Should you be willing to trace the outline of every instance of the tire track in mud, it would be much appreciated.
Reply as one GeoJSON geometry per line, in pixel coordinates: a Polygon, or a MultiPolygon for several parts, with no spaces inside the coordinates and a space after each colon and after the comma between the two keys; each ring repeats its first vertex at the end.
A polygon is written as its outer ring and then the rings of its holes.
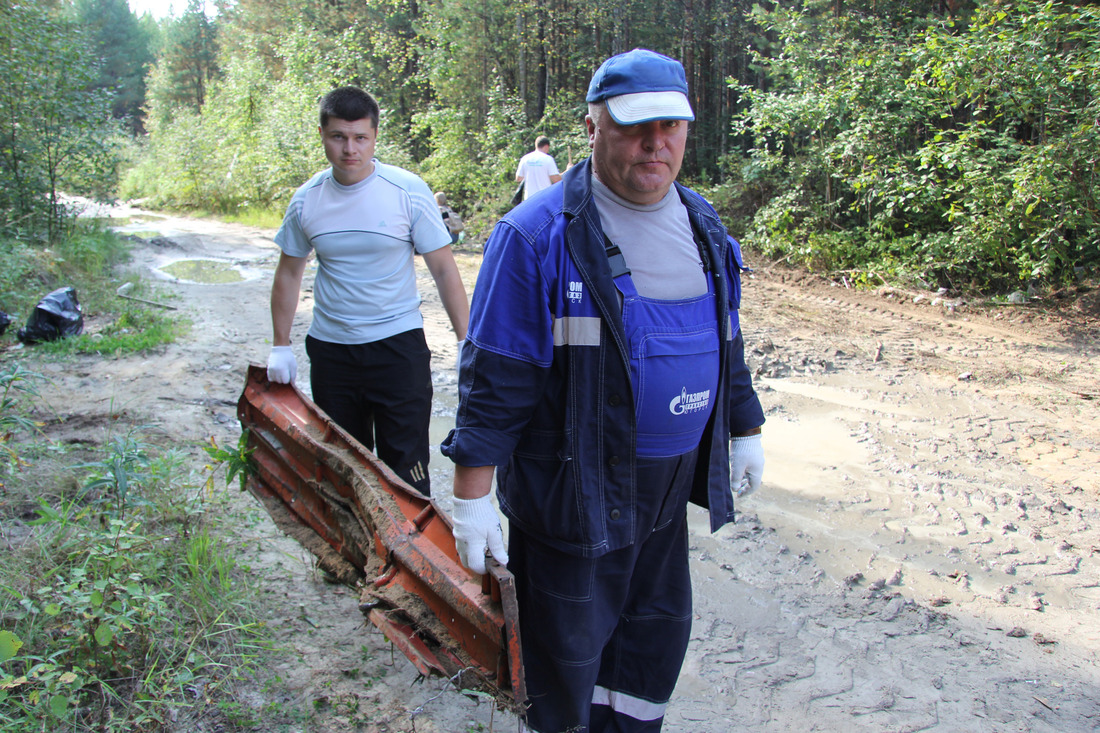
{"type": "Polygon", "coordinates": [[[804,289],[760,277],[746,287],[742,306],[747,355],[767,410],[765,489],[741,503],[747,514],[728,537],[695,531],[697,617],[723,612],[729,621],[697,629],[681,686],[707,714],[668,730],[1092,730],[1100,718],[1095,662],[1100,645],[1098,574],[1097,416],[1093,407],[1074,395],[1097,362],[1095,341],[1081,345],[1012,324],[967,320],[939,310],[804,289]],[[737,563],[713,563],[730,540],[737,563]],[[731,728],[699,723],[716,715],[734,721],[731,728]],[[739,592],[723,592],[723,581],[737,585],[739,592]],[[733,685],[723,667],[736,668],[733,685]],[[1057,370],[1044,362],[1063,360],[1057,370]]]}
{"type": "Polygon", "coordinates": [[[768,273],[753,278],[746,286],[742,306],[749,319],[756,308],[762,307],[772,320],[757,325],[765,337],[783,325],[802,332],[811,323],[820,329],[814,337],[831,336],[851,346],[854,352],[845,356],[870,356],[872,362],[898,363],[952,376],[962,374],[983,375],[997,382],[1029,380],[1076,399],[1082,394],[1097,395],[1096,376],[1100,371],[1100,322],[1068,326],[1060,325],[1057,317],[1021,307],[973,305],[965,301],[884,288],[874,291],[852,291],[810,276],[768,273]],[[1020,372],[1020,362],[1031,362],[1020,372]]]}
{"type": "Polygon", "coordinates": [[[726,537],[694,542],[696,603],[697,619],[690,652],[665,729],[669,731],[704,733],[757,730],[1051,731],[1089,730],[1096,710],[1090,698],[1095,691],[1083,669],[1067,670],[1064,661],[1027,638],[1016,638],[964,617],[956,617],[906,598],[889,584],[834,583],[817,568],[812,553],[797,553],[763,525],[748,525],[726,537]],[[741,558],[735,563],[715,563],[723,543],[732,543],[741,558]],[[716,587],[733,584],[738,592],[716,592],[716,587]],[[1055,710],[1046,709],[1035,697],[1044,698],[1055,710]]]}

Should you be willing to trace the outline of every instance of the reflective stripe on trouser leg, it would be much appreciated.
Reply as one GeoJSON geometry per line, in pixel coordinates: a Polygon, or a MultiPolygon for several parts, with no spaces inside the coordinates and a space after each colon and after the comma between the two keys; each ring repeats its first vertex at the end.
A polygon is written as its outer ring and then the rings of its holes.
{"type": "Polygon", "coordinates": [[[688,554],[686,512],[682,512],[670,526],[654,533],[639,559],[638,574],[648,582],[635,583],[635,598],[620,618],[619,625],[604,652],[602,665],[593,694],[593,705],[590,721],[591,730],[621,733],[653,733],[659,731],[686,652],[690,636],[692,606],[688,554]]]}
{"type": "Polygon", "coordinates": [[[516,576],[529,707],[525,729],[538,733],[603,732],[639,733],[659,730],[666,706],[674,688],[690,637],[691,593],[687,554],[686,505],[695,463],[695,453],[676,458],[639,461],[638,475],[647,479],[639,489],[639,528],[636,544],[596,558],[581,558],[558,551],[511,527],[508,565],[516,576]]]}

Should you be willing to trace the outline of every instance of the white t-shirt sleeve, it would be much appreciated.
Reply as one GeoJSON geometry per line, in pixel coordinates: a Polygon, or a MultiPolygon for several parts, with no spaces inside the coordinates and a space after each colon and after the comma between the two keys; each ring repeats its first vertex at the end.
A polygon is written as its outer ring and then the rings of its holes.
{"type": "Polygon", "coordinates": [[[286,214],[274,240],[286,255],[297,257],[305,257],[309,255],[313,248],[302,227],[301,220],[304,198],[300,189],[295,194],[287,208],[286,214]]]}
{"type": "Polygon", "coordinates": [[[451,236],[440,214],[438,205],[426,183],[418,177],[413,176],[408,188],[409,201],[410,205],[411,239],[416,252],[422,254],[430,252],[451,244],[451,236]]]}

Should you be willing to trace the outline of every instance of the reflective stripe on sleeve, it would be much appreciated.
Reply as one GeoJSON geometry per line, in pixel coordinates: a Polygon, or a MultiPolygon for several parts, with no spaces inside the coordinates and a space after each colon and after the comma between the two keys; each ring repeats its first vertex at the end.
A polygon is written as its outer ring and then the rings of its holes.
{"type": "Polygon", "coordinates": [[[599,317],[576,317],[555,318],[553,328],[554,346],[600,346],[601,321],[599,317]]]}

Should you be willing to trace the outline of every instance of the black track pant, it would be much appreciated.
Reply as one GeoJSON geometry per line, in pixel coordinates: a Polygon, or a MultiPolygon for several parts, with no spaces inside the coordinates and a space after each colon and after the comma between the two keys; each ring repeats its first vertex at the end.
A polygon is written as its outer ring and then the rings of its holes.
{"type": "Polygon", "coordinates": [[[433,393],[430,364],[431,355],[422,329],[415,329],[375,342],[351,345],[329,343],[307,336],[305,345],[310,361],[313,401],[340,426],[376,455],[400,477],[425,495],[430,495],[430,482],[428,473],[429,449],[429,426],[433,393]]]}

